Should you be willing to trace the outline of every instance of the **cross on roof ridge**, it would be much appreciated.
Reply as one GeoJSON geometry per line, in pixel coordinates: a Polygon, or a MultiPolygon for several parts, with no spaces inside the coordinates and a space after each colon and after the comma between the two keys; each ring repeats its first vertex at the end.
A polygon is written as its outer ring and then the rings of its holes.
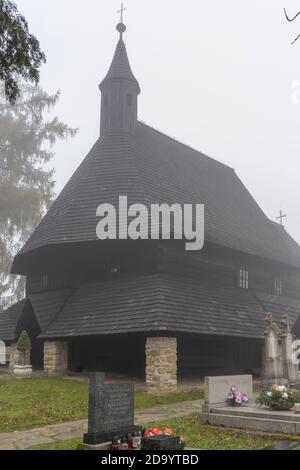
{"type": "Polygon", "coordinates": [[[280,225],[284,226],[283,225],[283,219],[287,217],[287,214],[284,214],[282,210],[280,210],[280,214],[277,218],[276,216],[276,220],[280,220],[280,225]]]}

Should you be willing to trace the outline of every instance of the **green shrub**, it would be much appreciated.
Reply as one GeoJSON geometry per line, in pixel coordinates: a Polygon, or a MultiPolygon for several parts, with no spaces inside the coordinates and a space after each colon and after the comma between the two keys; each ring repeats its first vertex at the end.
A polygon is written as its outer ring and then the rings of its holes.
{"type": "Polygon", "coordinates": [[[31,341],[27,331],[23,330],[20,335],[19,339],[17,343],[17,348],[23,355],[23,363],[25,366],[26,356],[26,352],[30,351],[32,348],[31,341]]]}
{"type": "Polygon", "coordinates": [[[32,348],[31,341],[27,331],[23,330],[21,333],[21,334],[17,343],[17,349],[22,352],[30,351],[32,348]]]}

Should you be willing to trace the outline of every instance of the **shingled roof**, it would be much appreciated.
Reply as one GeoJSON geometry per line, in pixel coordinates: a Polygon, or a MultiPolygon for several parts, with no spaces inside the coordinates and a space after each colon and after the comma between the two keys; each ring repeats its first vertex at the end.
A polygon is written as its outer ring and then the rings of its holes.
{"type": "Polygon", "coordinates": [[[283,317],[286,313],[289,317],[292,325],[294,325],[298,319],[300,315],[300,300],[286,297],[256,292],[256,297],[260,302],[264,310],[264,311],[272,313],[276,321],[280,321],[283,317]]]}
{"type": "Polygon", "coordinates": [[[69,297],[73,289],[62,289],[48,292],[46,296],[42,293],[31,294],[29,297],[32,306],[40,327],[43,332],[59,313],[63,307],[66,301],[69,297]]]}
{"type": "Polygon", "coordinates": [[[127,195],[130,203],[143,203],[147,205],[154,203],[200,203],[205,204],[205,240],[240,251],[300,267],[300,247],[282,228],[268,219],[232,169],[140,122],[135,135],[123,132],[109,132],[99,139],[65,187],[27,243],[15,259],[13,271],[17,273],[24,254],[43,246],[96,240],[96,210],[100,203],[111,203],[117,206],[119,195],[127,195]]]}
{"type": "Polygon", "coordinates": [[[138,92],[140,92],[140,88],[138,82],[135,77],[131,69],[125,45],[123,39],[119,39],[115,52],[111,65],[108,72],[106,76],[100,85],[100,89],[105,81],[112,79],[120,79],[130,80],[136,83],[138,88],[138,92]]]}
{"type": "MultiPolygon", "coordinates": [[[[42,333],[40,337],[45,338],[102,335],[145,332],[182,332],[209,335],[263,338],[265,326],[265,312],[273,311],[277,320],[281,317],[287,306],[284,299],[280,300],[281,311],[274,298],[272,308],[267,304],[266,309],[251,291],[224,288],[200,284],[196,280],[175,275],[165,274],[157,274],[141,277],[111,281],[105,281],[89,283],[81,286],[71,294],[69,298],[50,324],[42,333]]],[[[289,312],[292,326],[300,313],[300,305],[289,312]]],[[[43,293],[44,305],[48,303],[49,293],[43,293]]]]}
{"type": "MultiPolygon", "coordinates": [[[[64,289],[30,295],[30,301],[42,332],[39,338],[66,338],[70,337],[134,333],[177,332],[194,333],[206,335],[244,337],[261,339],[264,337],[265,323],[265,313],[272,312],[277,322],[287,313],[296,334],[300,336],[300,325],[297,321],[300,317],[300,304],[299,300],[243,290],[200,283],[196,279],[169,274],[159,274],[107,281],[102,281],[87,283],[75,289],[64,289]]],[[[17,337],[15,333],[20,316],[27,302],[22,301],[0,315],[0,339],[12,341],[17,337]]]]}
{"type": "Polygon", "coordinates": [[[205,204],[205,240],[243,252],[300,267],[300,247],[283,229],[268,219],[232,169],[142,123],[137,121],[137,109],[133,104],[140,91],[138,83],[132,72],[123,38],[126,27],[122,21],[117,27],[120,36],[110,68],[100,87],[104,85],[107,104],[101,108],[104,118],[101,127],[101,136],[63,190],[45,217],[16,258],[12,268],[14,273],[26,274],[26,266],[30,266],[30,251],[51,245],[96,241],[96,208],[103,203],[111,203],[117,207],[119,196],[128,196],[129,203],[141,203],[146,205],[162,203],[173,204],[205,204]],[[117,119],[116,116],[125,116],[129,119],[117,119]],[[134,82],[137,87],[128,86],[129,82],[134,82]]]}
{"type": "Polygon", "coordinates": [[[0,313],[0,340],[5,341],[12,341],[16,339],[16,327],[20,317],[26,305],[27,300],[22,300],[9,308],[5,311],[0,313]]]}

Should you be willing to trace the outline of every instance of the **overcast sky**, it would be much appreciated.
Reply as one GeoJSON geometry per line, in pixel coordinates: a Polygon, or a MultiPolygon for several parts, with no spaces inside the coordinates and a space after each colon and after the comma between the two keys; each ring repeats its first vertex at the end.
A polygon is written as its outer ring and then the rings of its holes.
{"type": "MultiPolygon", "coordinates": [[[[291,47],[290,42],[300,33],[300,17],[291,24],[284,19],[283,7],[293,17],[300,9],[300,0],[142,0],[126,0],[125,22],[128,28],[125,38],[132,69],[140,84],[142,91],[139,100],[139,117],[148,124],[194,147],[234,168],[239,176],[268,216],[273,220],[282,208],[289,215],[284,225],[300,244],[300,93],[293,91],[293,86],[300,88],[300,40],[291,47]]],[[[80,129],[78,136],[55,147],[56,156],[52,163],[56,170],[57,192],[63,187],[99,135],[100,97],[98,86],[108,70],[118,37],[115,27],[118,21],[120,0],[17,0],[18,7],[28,20],[31,32],[37,36],[47,56],[47,64],[42,68],[41,86],[51,93],[61,89],[62,95],[55,113],[65,122],[80,129]]]]}

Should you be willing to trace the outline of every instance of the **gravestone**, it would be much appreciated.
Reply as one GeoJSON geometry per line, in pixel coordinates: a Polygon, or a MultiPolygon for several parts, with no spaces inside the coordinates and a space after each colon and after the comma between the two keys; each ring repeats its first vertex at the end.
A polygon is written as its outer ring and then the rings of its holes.
{"type": "Polygon", "coordinates": [[[213,376],[205,377],[205,403],[203,407],[203,411],[208,411],[212,408],[218,407],[222,407],[228,405],[227,398],[229,393],[232,386],[236,386],[240,391],[248,397],[250,404],[253,399],[253,380],[252,375],[234,375],[232,376],[213,376]]]}
{"type": "Polygon", "coordinates": [[[283,375],[288,377],[290,384],[295,385],[299,385],[300,380],[299,371],[299,366],[298,361],[294,363],[293,358],[293,354],[294,350],[293,345],[295,338],[290,328],[289,320],[287,316],[287,330],[283,338],[282,354],[283,362],[283,375]]]}
{"type": "Polygon", "coordinates": [[[141,428],[134,425],[134,386],[131,384],[105,384],[105,373],[90,373],[89,394],[88,432],[84,436],[84,443],[90,445],[97,445],[111,441],[117,436],[122,437],[129,433],[139,432],[141,428]]]}
{"type": "Polygon", "coordinates": [[[270,328],[265,332],[264,364],[263,370],[264,370],[265,379],[269,379],[273,380],[282,379],[283,377],[282,354],[282,345],[279,341],[278,332],[270,328]]]}
{"type": "Polygon", "coordinates": [[[180,439],[180,437],[172,436],[152,436],[154,437],[143,438],[142,441],[142,450],[152,451],[163,450],[169,451],[170,450],[181,450],[180,439]]]}
{"type": "Polygon", "coordinates": [[[290,324],[288,314],[280,321],[279,327],[276,322],[275,322],[271,313],[266,314],[267,329],[265,332],[265,344],[264,351],[263,372],[264,370],[262,385],[262,389],[269,389],[273,384],[280,385],[285,385],[288,383],[299,387],[300,382],[299,367],[298,362],[294,362],[293,357],[294,353],[293,344],[295,340],[290,324]]]}

